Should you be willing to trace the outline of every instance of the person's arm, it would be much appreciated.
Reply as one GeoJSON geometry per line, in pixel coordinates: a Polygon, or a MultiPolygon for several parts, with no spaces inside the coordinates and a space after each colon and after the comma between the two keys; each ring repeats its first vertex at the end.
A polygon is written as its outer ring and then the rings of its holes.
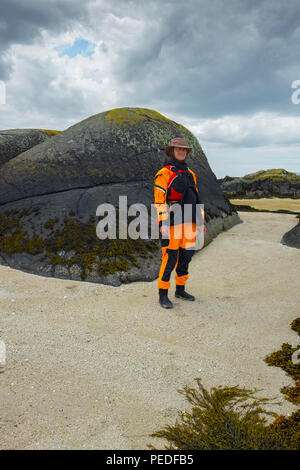
{"type": "MultiPolygon", "coordinates": [[[[196,191],[197,191],[199,197],[199,194],[197,185],[197,181],[196,176],[194,172],[192,172],[193,177],[194,179],[196,191]]],[[[204,224],[205,215],[204,210],[201,206],[201,211],[203,222],[204,224]]],[[[200,196],[199,199],[200,201],[200,196]]]]}
{"type": "Polygon", "coordinates": [[[190,170],[192,174],[195,184],[195,187],[198,194],[198,190],[196,176],[194,172],[190,170]]]}
{"type": "Polygon", "coordinates": [[[159,229],[161,229],[161,226],[165,224],[168,219],[168,215],[169,209],[168,205],[166,201],[167,192],[167,188],[168,182],[167,175],[162,172],[158,172],[155,176],[154,181],[154,204],[157,210],[158,216],[159,229]]]}

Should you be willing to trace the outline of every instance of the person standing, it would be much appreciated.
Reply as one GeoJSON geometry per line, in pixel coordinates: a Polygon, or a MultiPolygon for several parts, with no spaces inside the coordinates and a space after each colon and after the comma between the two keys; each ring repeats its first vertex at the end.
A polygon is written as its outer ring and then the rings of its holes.
{"type": "MultiPolygon", "coordinates": [[[[158,279],[159,303],[164,308],[172,308],[173,304],[168,297],[168,291],[170,287],[170,280],[171,272],[175,269],[175,280],[176,286],[175,297],[191,301],[195,300],[194,296],[185,291],[185,285],[188,278],[188,266],[195,251],[195,246],[197,231],[196,218],[197,206],[200,202],[195,174],[187,165],[186,158],[192,148],[188,146],[185,139],[181,137],[174,137],[165,150],[170,159],[170,163],[163,166],[156,174],[154,178],[154,204],[157,209],[159,228],[162,235],[161,244],[162,256],[158,279]],[[187,203],[191,210],[186,211],[187,203]]],[[[204,212],[201,207],[201,216],[204,222],[204,212]]],[[[206,229],[203,224],[203,230],[205,234],[206,229]]]]}

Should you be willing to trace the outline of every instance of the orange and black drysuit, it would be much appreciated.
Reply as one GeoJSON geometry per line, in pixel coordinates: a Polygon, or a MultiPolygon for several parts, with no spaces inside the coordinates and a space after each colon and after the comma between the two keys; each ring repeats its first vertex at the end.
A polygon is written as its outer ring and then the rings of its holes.
{"type": "MultiPolygon", "coordinates": [[[[175,282],[177,286],[184,286],[188,278],[188,266],[195,251],[195,244],[197,231],[196,220],[196,212],[199,207],[200,201],[195,173],[189,168],[185,162],[176,161],[166,165],[157,172],[154,178],[154,204],[157,209],[159,228],[163,225],[170,225],[170,237],[161,239],[162,258],[158,281],[158,289],[169,289],[171,273],[175,267],[175,282]],[[184,204],[190,204],[192,211],[184,213],[184,204]],[[176,206],[180,205],[179,217],[176,213],[176,206]]],[[[201,217],[204,222],[204,212],[201,206],[201,217]]]]}

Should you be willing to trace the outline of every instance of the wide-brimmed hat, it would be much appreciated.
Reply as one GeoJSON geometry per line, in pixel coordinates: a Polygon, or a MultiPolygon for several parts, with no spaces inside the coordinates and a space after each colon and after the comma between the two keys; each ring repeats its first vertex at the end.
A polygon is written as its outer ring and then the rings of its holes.
{"type": "Polygon", "coordinates": [[[187,155],[192,149],[192,147],[189,147],[185,139],[181,137],[176,137],[172,139],[171,139],[170,143],[167,147],[166,145],[165,151],[168,156],[170,156],[170,154],[169,153],[172,147],[182,147],[187,149],[187,155]]]}

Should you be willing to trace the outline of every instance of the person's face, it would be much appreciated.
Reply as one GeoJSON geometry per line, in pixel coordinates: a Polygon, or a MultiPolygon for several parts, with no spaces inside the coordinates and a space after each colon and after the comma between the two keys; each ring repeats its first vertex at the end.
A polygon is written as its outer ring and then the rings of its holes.
{"type": "Polygon", "coordinates": [[[174,154],[176,159],[180,161],[183,161],[185,158],[187,154],[187,149],[182,147],[174,147],[174,154]]]}

